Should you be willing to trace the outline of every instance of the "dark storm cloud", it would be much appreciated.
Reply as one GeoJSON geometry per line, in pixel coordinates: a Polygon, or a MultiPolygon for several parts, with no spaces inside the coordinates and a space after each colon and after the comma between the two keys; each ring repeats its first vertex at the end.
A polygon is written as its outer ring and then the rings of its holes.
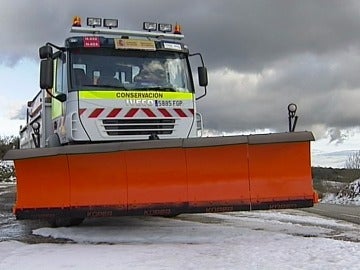
{"type": "MultiPolygon", "coordinates": [[[[337,128],[346,128],[359,125],[360,106],[356,105],[360,99],[360,91],[358,86],[360,82],[357,72],[360,68],[360,56],[351,51],[347,54],[330,55],[319,57],[307,54],[295,56],[272,64],[269,68],[257,73],[242,73],[238,71],[229,69],[219,69],[210,73],[210,84],[208,96],[203,100],[199,100],[199,107],[203,112],[206,125],[212,129],[223,130],[230,132],[236,130],[249,130],[270,128],[282,131],[287,131],[287,104],[294,102],[299,106],[297,112],[299,116],[298,129],[314,130],[316,126],[321,126],[337,128]],[[349,66],[355,68],[350,70],[349,66]]],[[[326,128],[322,128],[317,132],[318,137],[328,135],[326,128]]]]}
{"type": "Polygon", "coordinates": [[[300,1],[278,0],[267,1],[263,0],[203,1],[122,1],[117,0],[103,1],[63,1],[60,5],[59,1],[17,1],[3,0],[0,15],[1,21],[0,28],[2,35],[2,60],[7,57],[10,62],[25,55],[36,55],[35,51],[42,44],[47,41],[62,43],[64,38],[68,35],[69,26],[72,16],[77,15],[85,16],[113,17],[119,18],[122,27],[134,29],[140,26],[142,21],[147,20],[170,22],[181,22],[187,41],[191,46],[192,51],[202,51],[210,68],[216,68],[224,66],[244,70],[258,70],[270,63],[280,58],[285,58],[290,55],[306,52],[321,54],[357,45],[360,37],[360,18],[356,2],[331,0],[324,1],[304,0],[300,1]]]}
{"type": "Polygon", "coordinates": [[[219,1],[212,4],[206,9],[208,18],[199,20],[199,24],[195,24],[189,34],[198,48],[204,48],[212,64],[216,66],[229,66],[235,69],[248,70],[260,70],[275,60],[285,58],[295,54],[310,53],[321,55],[332,51],[341,50],[353,45],[358,46],[359,39],[360,23],[358,8],[349,1],[290,1],[286,0],[270,1],[227,1],[223,3],[219,1]]]}
{"type": "Polygon", "coordinates": [[[299,108],[299,128],[319,129],[324,135],[330,127],[336,130],[359,125],[360,106],[356,103],[360,98],[360,48],[360,5],[357,1],[319,0],[287,0],[179,1],[121,1],[117,0],[101,1],[18,1],[2,0],[0,12],[0,29],[1,33],[0,54],[0,63],[13,64],[23,57],[37,58],[37,48],[48,41],[61,45],[68,34],[71,19],[73,15],[119,18],[121,28],[138,29],[142,21],[177,22],[182,24],[184,34],[192,52],[202,52],[210,72],[209,95],[199,102],[199,108],[203,111],[207,128],[224,131],[249,130],[263,128],[287,129],[287,105],[291,102],[297,103],[299,108]]]}

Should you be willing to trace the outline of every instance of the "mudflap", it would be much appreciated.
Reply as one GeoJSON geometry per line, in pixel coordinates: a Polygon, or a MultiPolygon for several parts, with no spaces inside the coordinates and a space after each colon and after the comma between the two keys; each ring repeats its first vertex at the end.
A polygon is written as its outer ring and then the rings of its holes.
{"type": "Polygon", "coordinates": [[[17,199],[14,211],[18,219],[40,219],[55,220],[60,217],[67,221],[98,217],[136,215],[170,216],[185,213],[203,213],[309,207],[313,206],[315,199],[312,183],[310,155],[310,143],[314,138],[311,132],[293,132],[258,135],[146,141],[140,142],[125,142],[66,146],[40,149],[10,150],[4,158],[14,160],[17,179],[17,199]]]}

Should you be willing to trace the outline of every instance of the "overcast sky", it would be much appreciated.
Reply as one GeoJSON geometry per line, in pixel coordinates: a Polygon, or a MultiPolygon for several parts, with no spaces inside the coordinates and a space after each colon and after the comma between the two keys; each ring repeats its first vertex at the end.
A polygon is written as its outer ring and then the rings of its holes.
{"type": "MultiPolygon", "coordinates": [[[[179,1],[151,1],[147,0],[127,1],[116,0],[106,1],[88,1],[84,0],[68,1],[1,0],[0,19],[0,71],[3,75],[27,65],[30,70],[23,76],[33,76],[28,84],[34,88],[38,87],[38,48],[47,41],[62,45],[69,32],[72,16],[79,15],[84,19],[88,16],[119,18],[121,28],[136,30],[140,28],[143,21],[150,21],[180,23],[191,52],[201,52],[209,71],[208,95],[199,102],[199,109],[203,113],[206,128],[220,132],[235,132],[262,129],[287,130],[287,105],[292,102],[297,103],[299,119],[298,129],[312,130],[318,139],[326,136],[335,143],[343,143],[359,125],[360,109],[360,2],[343,0],[287,0],[179,1]]],[[[6,103],[8,112],[2,114],[14,117],[21,106],[21,100],[31,99],[37,89],[26,89],[24,81],[17,84],[7,85],[0,90],[0,97],[14,100],[6,103]],[[22,94],[15,95],[14,91],[22,94]]]]}

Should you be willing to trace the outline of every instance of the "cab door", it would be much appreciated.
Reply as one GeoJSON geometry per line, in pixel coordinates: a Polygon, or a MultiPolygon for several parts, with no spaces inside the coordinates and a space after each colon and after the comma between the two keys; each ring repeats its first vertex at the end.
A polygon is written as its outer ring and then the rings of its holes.
{"type": "MultiPolygon", "coordinates": [[[[51,98],[51,125],[53,130],[53,134],[57,134],[59,138],[60,143],[64,143],[67,142],[66,135],[65,122],[66,102],[61,102],[55,98],[51,98]]],[[[53,97],[62,93],[67,95],[67,75],[65,61],[65,54],[61,53],[54,61],[54,86],[52,90],[53,97]]]]}

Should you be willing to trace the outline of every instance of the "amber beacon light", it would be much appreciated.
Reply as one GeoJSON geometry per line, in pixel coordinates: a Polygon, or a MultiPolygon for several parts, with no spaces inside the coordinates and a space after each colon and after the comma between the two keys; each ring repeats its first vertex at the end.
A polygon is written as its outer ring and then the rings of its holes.
{"type": "Polygon", "coordinates": [[[176,23],[174,29],[174,34],[181,34],[181,26],[180,25],[176,23]]]}
{"type": "Polygon", "coordinates": [[[77,27],[81,27],[81,18],[78,16],[74,16],[73,18],[73,22],[72,26],[77,27]]]}

